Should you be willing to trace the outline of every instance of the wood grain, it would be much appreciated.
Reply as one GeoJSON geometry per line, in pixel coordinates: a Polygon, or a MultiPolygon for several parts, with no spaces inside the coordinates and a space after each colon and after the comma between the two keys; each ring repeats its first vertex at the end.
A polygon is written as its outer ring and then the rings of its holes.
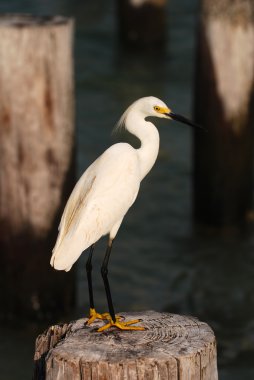
{"type": "Polygon", "coordinates": [[[114,329],[98,334],[97,329],[103,325],[103,321],[96,322],[91,326],[85,325],[86,319],[81,319],[67,325],[59,326],[48,330],[37,338],[35,354],[35,380],[56,379],[123,380],[147,380],[151,379],[176,380],[217,380],[216,346],[215,337],[210,327],[206,324],[192,317],[181,316],[167,313],[159,313],[152,311],[147,312],[121,313],[126,319],[142,318],[141,324],[146,327],[146,331],[122,331],[114,329]]]}
{"type": "Polygon", "coordinates": [[[64,312],[70,306],[73,280],[71,274],[67,283],[62,274],[53,273],[48,265],[60,218],[60,214],[74,184],[75,175],[74,168],[74,149],[73,46],[73,19],[61,17],[36,17],[25,15],[7,15],[0,17],[0,130],[1,134],[0,147],[0,247],[1,252],[0,263],[0,303],[6,306],[0,311],[0,317],[21,318],[50,318],[64,312]]]}
{"type": "Polygon", "coordinates": [[[252,209],[253,187],[253,161],[254,139],[252,127],[254,120],[254,2],[250,0],[202,0],[202,4],[198,38],[198,46],[196,66],[195,120],[209,131],[206,135],[195,132],[194,145],[194,208],[195,218],[199,223],[222,229],[243,226],[247,221],[252,209]]]}

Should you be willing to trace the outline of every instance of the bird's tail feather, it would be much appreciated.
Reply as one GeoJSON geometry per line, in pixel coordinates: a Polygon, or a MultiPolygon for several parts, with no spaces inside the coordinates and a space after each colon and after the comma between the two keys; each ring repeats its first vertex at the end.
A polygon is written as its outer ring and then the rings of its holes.
{"type": "Polygon", "coordinates": [[[53,250],[53,254],[51,258],[50,263],[56,270],[62,270],[69,271],[73,265],[79,257],[84,250],[89,247],[90,244],[86,242],[84,238],[80,237],[75,239],[67,234],[62,240],[58,239],[55,246],[53,250]]]}

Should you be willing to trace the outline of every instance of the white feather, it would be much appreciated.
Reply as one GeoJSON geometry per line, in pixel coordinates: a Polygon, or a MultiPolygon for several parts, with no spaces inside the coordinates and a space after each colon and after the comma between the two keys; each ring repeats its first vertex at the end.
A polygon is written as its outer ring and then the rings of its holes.
{"type": "Polygon", "coordinates": [[[137,152],[130,145],[123,143],[119,143],[114,145],[104,152],[86,171],[82,176],[76,185],[67,203],[60,223],[58,239],[54,248],[51,260],[51,264],[55,269],[62,270],[69,270],[73,264],[78,258],[83,251],[94,243],[102,236],[108,234],[111,230],[123,217],[134,201],[139,188],[140,181],[140,177],[137,152]]]}

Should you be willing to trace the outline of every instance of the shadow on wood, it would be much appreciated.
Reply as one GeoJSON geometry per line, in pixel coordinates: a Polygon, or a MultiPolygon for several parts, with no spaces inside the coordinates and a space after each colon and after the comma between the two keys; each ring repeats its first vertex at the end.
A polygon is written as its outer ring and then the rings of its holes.
{"type": "Polygon", "coordinates": [[[103,325],[103,321],[96,322],[90,326],[85,325],[86,319],[81,319],[66,325],[50,327],[46,332],[37,338],[34,358],[35,362],[34,380],[55,379],[96,380],[119,379],[140,380],[154,379],[173,380],[187,379],[200,380],[218,380],[217,372],[216,347],[215,337],[210,327],[194,318],[166,313],[159,313],[152,311],[145,312],[121,313],[126,319],[142,319],[141,324],[146,327],[146,331],[130,331],[110,330],[98,334],[97,329],[103,325]]]}
{"type": "Polygon", "coordinates": [[[142,51],[147,50],[159,50],[164,47],[166,40],[166,0],[116,0],[118,15],[117,13],[118,22],[119,36],[122,43],[127,47],[142,51]]]}
{"type": "Polygon", "coordinates": [[[196,221],[214,227],[238,227],[245,224],[252,207],[253,185],[253,162],[254,82],[254,56],[253,52],[254,38],[254,24],[253,20],[254,4],[252,0],[245,1],[217,0],[202,0],[202,6],[198,40],[198,51],[196,73],[196,85],[195,118],[198,123],[206,127],[208,132],[205,136],[195,133],[194,140],[194,212],[196,221]]]}
{"type": "Polygon", "coordinates": [[[0,17],[0,129],[1,133],[0,150],[1,169],[0,174],[0,247],[1,251],[0,262],[1,279],[0,290],[0,304],[5,306],[1,309],[0,317],[11,319],[50,319],[67,311],[73,303],[74,278],[72,273],[66,282],[66,274],[56,273],[50,268],[49,261],[60,218],[60,213],[74,184],[74,120],[73,91],[73,20],[62,17],[36,17],[25,15],[7,15],[0,17]]]}

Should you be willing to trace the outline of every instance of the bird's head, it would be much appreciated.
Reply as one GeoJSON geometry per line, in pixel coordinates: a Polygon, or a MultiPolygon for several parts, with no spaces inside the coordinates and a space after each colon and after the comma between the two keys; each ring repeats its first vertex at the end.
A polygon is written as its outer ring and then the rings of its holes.
{"type": "Polygon", "coordinates": [[[139,99],[129,106],[129,107],[124,113],[116,125],[114,131],[118,131],[120,129],[125,127],[132,133],[131,129],[132,129],[131,125],[136,125],[133,118],[140,116],[144,119],[148,117],[156,117],[163,118],[172,119],[191,126],[197,128],[205,129],[204,128],[194,123],[185,117],[178,114],[172,112],[172,111],[164,102],[157,98],[152,96],[144,97],[139,99]],[[131,117],[131,123],[127,128],[126,123],[131,117]]]}
{"type": "Polygon", "coordinates": [[[150,97],[144,97],[139,99],[134,103],[135,111],[142,113],[143,117],[154,117],[167,118],[169,114],[171,111],[164,102],[157,98],[152,96],[148,96],[150,97]]]}
{"type": "Polygon", "coordinates": [[[172,111],[164,102],[157,98],[152,96],[148,96],[150,97],[145,97],[140,99],[135,102],[135,106],[136,110],[139,110],[142,114],[143,112],[144,117],[156,117],[163,118],[172,119],[191,126],[204,129],[200,126],[181,115],[172,112],[172,111]]]}

